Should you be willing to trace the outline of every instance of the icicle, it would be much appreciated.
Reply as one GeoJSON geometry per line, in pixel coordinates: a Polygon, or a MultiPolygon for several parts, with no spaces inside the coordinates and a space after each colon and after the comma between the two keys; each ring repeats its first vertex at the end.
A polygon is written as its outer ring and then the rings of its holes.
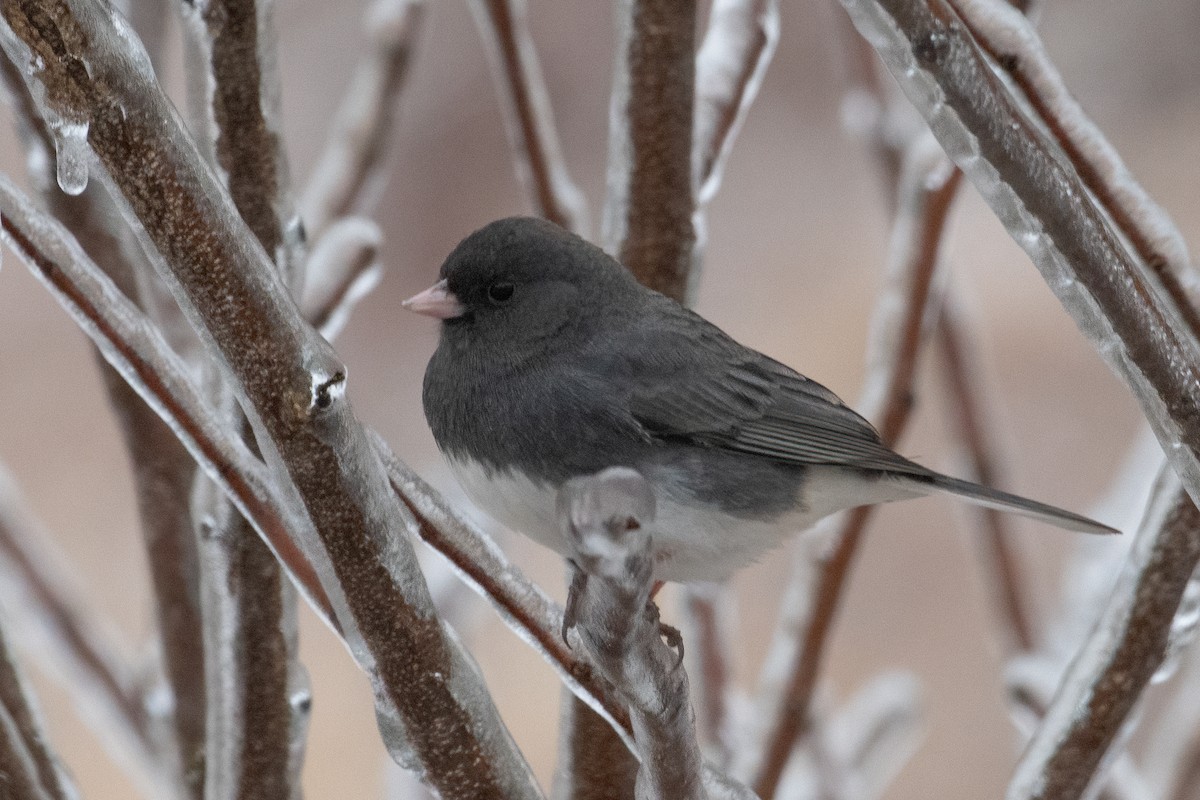
{"type": "Polygon", "coordinates": [[[90,154],[87,139],[89,125],[88,121],[74,122],[64,121],[51,125],[57,160],[57,181],[62,191],[69,195],[78,196],[86,189],[89,175],[88,161],[90,154]]]}

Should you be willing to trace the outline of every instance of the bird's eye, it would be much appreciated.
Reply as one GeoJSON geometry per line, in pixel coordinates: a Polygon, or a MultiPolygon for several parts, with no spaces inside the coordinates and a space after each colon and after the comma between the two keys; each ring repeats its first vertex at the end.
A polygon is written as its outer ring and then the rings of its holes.
{"type": "Polygon", "coordinates": [[[493,283],[488,287],[487,292],[488,297],[492,302],[500,304],[506,303],[512,298],[514,291],[514,285],[508,282],[498,281],[493,283]]]}

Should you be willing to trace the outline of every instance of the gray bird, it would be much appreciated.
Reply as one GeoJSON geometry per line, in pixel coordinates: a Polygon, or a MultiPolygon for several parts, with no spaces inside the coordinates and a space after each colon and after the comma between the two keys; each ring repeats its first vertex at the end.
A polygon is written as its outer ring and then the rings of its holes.
{"type": "Polygon", "coordinates": [[[873,427],[825,387],[733,339],[706,320],[663,295],[641,286],[622,265],[592,244],[548,222],[532,218],[507,218],[490,224],[464,239],[447,258],[436,285],[404,302],[406,308],[442,320],[440,340],[425,373],[422,404],[437,444],[469,496],[494,519],[565,555],[565,544],[556,514],[556,494],[565,481],[618,465],[637,469],[653,486],[658,512],[651,527],[657,567],[655,577],[662,581],[720,581],[826,515],[849,508],[948,492],[974,503],[1026,515],[1069,530],[1112,533],[1114,529],[1072,512],[934,472],[890,450],[873,427]]]}

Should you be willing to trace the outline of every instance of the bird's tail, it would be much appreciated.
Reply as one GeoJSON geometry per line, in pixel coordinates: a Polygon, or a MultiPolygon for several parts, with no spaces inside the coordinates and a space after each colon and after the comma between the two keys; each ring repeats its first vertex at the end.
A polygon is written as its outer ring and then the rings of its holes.
{"type": "Polygon", "coordinates": [[[1046,522],[1060,528],[1087,533],[1118,534],[1118,530],[1081,515],[1043,503],[952,477],[934,473],[923,481],[937,489],[959,496],[974,504],[1003,511],[1008,511],[1046,522]]]}

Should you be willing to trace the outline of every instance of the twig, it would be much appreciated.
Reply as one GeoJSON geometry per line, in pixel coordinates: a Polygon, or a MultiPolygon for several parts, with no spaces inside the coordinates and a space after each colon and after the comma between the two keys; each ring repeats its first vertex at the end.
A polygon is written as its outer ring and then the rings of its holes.
{"type": "Polygon", "coordinates": [[[779,38],[779,14],[776,0],[715,0],[710,13],[710,21],[696,58],[694,143],[693,150],[697,203],[702,206],[714,196],[719,187],[724,167],[741,126],[761,85],[779,38]]]}
{"type": "Polygon", "coordinates": [[[0,704],[0,773],[3,777],[6,796],[14,800],[51,800],[50,796],[38,780],[37,767],[17,723],[7,708],[0,704]]]}
{"type": "Polygon", "coordinates": [[[549,100],[532,38],[527,25],[524,0],[472,0],[471,7],[489,56],[519,179],[533,201],[535,213],[563,227],[587,236],[588,214],[584,195],[570,178],[564,162],[549,100]]]}
{"type": "Polygon", "coordinates": [[[1084,185],[1090,190],[1143,261],[1154,273],[1196,335],[1200,335],[1200,315],[1194,305],[1200,298],[1200,278],[1195,271],[1184,240],[1164,210],[1141,188],[1116,151],[1067,89],[1026,15],[1001,3],[982,3],[977,0],[953,0],[953,5],[977,43],[1013,79],[1051,135],[1066,154],[1084,185]]]}
{"type": "Polygon", "coordinates": [[[639,765],[631,753],[632,733],[618,734],[606,719],[593,711],[589,705],[573,694],[564,691],[559,719],[558,759],[555,767],[552,800],[625,800],[636,796],[636,781],[639,765]]]}
{"type": "Polygon", "coordinates": [[[442,499],[439,494],[393,454],[380,435],[370,432],[372,444],[387,469],[392,486],[411,512],[417,525],[416,534],[445,558],[468,584],[494,608],[509,627],[539,652],[559,673],[565,684],[592,709],[600,713],[628,739],[630,728],[628,712],[610,684],[596,674],[589,663],[579,658],[561,638],[563,610],[514,566],[491,540],[442,499]]]}
{"type": "Polygon", "coordinates": [[[408,74],[416,38],[420,31],[425,13],[424,0],[376,0],[364,16],[363,28],[367,39],[367,47],[344,94],[344,100],[334,115],[334,127],[304,190],[301,206],[304,223],[312,240],[317,241],[331,221],[371,204],[383,177],[380,165],[386,160],[395,122],[396,106],[408,74]]]}
{"type": "Polygon", "coordinates": [[[5,609],[21,628],[23,645],[41,652],[43,660],[95,722],[104,725],[100,731],[104,743],[126,751],[127,757],[150,776],[160,753],[130,664],[118,655],[121,649],[110,634],[111,626],[81,599],[64,567],[44,543],[46,537],[31,518],[10,477],[0,469],[0,571],[4,572],[5,609]]]}
{"type": "MultiPolygon", "coordinates": [[[[674,652],[662,642],[657,609],[649,602],[654,577],[650,535],[643,527],[654,519],[654,494],[648,483],[637,473],[625,468],[612,468],[596,475],[570,480],[560,491],[558,501],[559,517],[575,564],[583,577],[573,582],[570,602],[581,640],[597,666],[625,696],[630,707],[634,736],[641,762],[636,781],[638,798],[708,798],[709,794],[689,704],[687,676],[674,652]]],[[[752,797],[748,790],[741,790],[741,797],[752,797]]]]}
{"type": "MultiPolygon", "coordinates": [[[[971,479],[988,486],[1002,486],[994,457],[994,444],[988,440],[985,421],[987,417],[970,365],[972,360],[964,354],[966,334],[960,321],[960,310],[947,299],[938,318],[936,332],[947,391],[951,400],[951,418],[971,463],[971,479]]],[[[1001,630],[1010,651],[1031,651],[1036,644],[1030,614],[1021,592],[1026,580],[1022,579],[1019,553],[1013,547],[1004,515],[991,508],[973,507],[972,511],[979,523],[983,561],[1001,630]]]]}
{"type": "Polygon", "coordinates": [[[959,163],[1018,243],[1026,250],[1072,318],[1130,388],[1189,491],[1200,497],[1200,416],[1192,413],[1200,401],[1200,348],[1178,312],[1151,284],[1144,270],[1122,246],[1073,170],[1062,162],[1023,115],[990,68],[946,0],[842,0],[860,30],[879,50],[887,65],[949,153],[959,163]]]}
{"type": "MultiPolygon", "coordinates": [[[[7,754],[0,757],[0,779],[6,793],[17,787],[21,779],[28,779],[49,800],[74,800],[77,796],[74,786],[51,749],[43,731],[43,727],[34,707],[31,693],[18,669],[6,639],[5,633],[0,630],[0,712],[4,717],[0,738],[7,740],[4,750],[7,754]],[[26,776],[10,768],[17,766],[13,762],[18,750],[23,750],[32,768],[26,776]]],[[[18,798],[21,792],[13,792],[18,798]]]]}
{"type": "MultiPolygon", "coordinates": [[[[888,283],[881,292],[872,327],[866,386],[860,406],[869,419],[876,420],[883,441],[895,444],[907,423],[912,407],[912,383],[925,325],[930,317],[930,300],[942,234],[961,176],[926,146],[914,146],[906,160],[900,195],[901,203],[889,252],[888,283]]],[[[781,714],[768,738],[754,786],[764,800],[773,797],[793,748],[808,726],[808,710],[846,579],[873,507],[867,506],[851,510],[841,517],[829,555],[822,561],[818,575],[810,590],[813,600],[807,616],[800,622],[784,611],[777,628],[780,642],[791,643],[791,676],[778,705],[781,714]]]]}
{"type": "Polygon", "coordinates": [[[1200,557],[1200,514],[1174,474],[1167,468],[1162,474],[1121,576],[1101,619],[1071,665],[1044,717],[1017,767],[1006,797],[1010,800],[1081,797],[1151,678],[1162,664],[1168,648],[1176,610],[1200,557]]]}
{"type": "Polygon", "coordinates": [[[618,7],[619,34],[610,116],[607,192],[603,223],[603,243],[642,283],[675,299],[686,299],[699,274],[692,267],[694,241],[693,218],[692,154],[696,11],[695,0],[622,0],[618,7]]]}
{"type": "Polygon", "coordinates": [[[332,620],[330,603],[303,551],[290,537],[304,525],[273,487],[264,467],[237,438],[216,421],[215,416],[188,377],[188,371],[162,339],[157,330],[78,247],[54,220],[44,216],[7,181],[0,177],[0,225],[10,245],[92,339],[106,358],[171,427],[197,462],[234,498],[241,512],[253,521],[326,620],[332,620]]]}
{"type": "Polygon", "coordinates": [[[382,268],[377,258],[382,236],[378,226],[366,217],[344,216],[332,222],[314,244],[309,254],[300,306],[305,319],[331,341],[341,332],[356,304],[377,285],[382,275],[382,268]]]}
{"type": "Polygon", "coordinates": [[[379,727],[395,758],[423,766],[427,780],[445,796],[536,798],[540,795],[529,769],[509,737],[460,642],[447,634],[435,612],[404,529],[401,508],[345,397],[346,369],[323,338],[305,324],[227,196],[220,189],[137,53],[126,48],[108,9],[75,0],[65,0],[47,9],[39,0],[0,0],[9,30],[0,29],[5,49],[24,66],[35,52],[46,67],[28,71],[50,112],[62,118],[87,121],[86,145],[128,207],[130,218],[163,257],[164,276],[215,358],[223,361],[275,477],[292,485],[320,540],[308,547],[349,648],[375,685],[379,727]],[[88,62],[90,72],[68,66],[88,62]]]}

